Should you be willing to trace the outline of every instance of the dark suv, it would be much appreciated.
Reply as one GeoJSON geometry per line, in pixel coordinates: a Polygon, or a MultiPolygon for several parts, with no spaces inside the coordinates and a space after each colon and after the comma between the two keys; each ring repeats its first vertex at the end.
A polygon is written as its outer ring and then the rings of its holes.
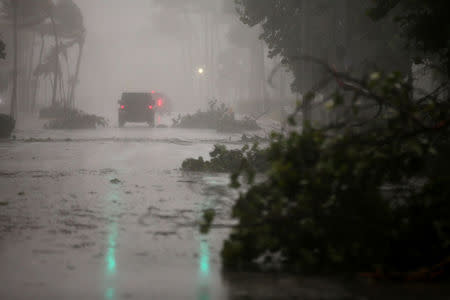
{"type": "Polygon", "coordinates": [[[118,115],[119,127],[123,127],[126,122],[145,122],[149,124],[149,126],[154,127],[155,123],[155,102],[152,97],[152,93],[133,93],[127,92],[123,93],[121,99],[118,101],[119,105],[118,115]]]}

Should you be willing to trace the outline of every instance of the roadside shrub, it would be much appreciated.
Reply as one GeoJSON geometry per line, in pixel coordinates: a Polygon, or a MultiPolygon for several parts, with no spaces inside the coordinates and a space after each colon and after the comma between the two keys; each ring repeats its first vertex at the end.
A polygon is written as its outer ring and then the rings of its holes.
{"type": "MultiPolygon", "coordinates": [[[[450,214],[450,206],[445,199],[450,199],[449,189],[443,185],[450,183],[449,176],[442,172],[439,177],[421,178],[422,183],[418,183],[412,175],[423,155],[431,155],[425,148],[419,155],[415,141],[410,141],[399,150],[392,149],[401,145],[390,146],[380,151],[367,146],[367,140],[352,136],[347,136],[334,140],[327,139],[320,130],[307,129],[302,135],[294,132],[286,136],[275,137],[269,151],[269,160],[272,166],[267,180],[259,184],[255,184],[245,193],[241,195],[233,209],[233,217],[239,220],[239,224],[225,243],[222,253],[225,267],[251,267],[255,260],[262,256],[270,257],[263,263],[269,263],[271,255],[281,255],[284,269],[299,272],[320,272],[339,271],[352,272],[384,270],[393,272],[408,271],[439,263],[449,255],[450,225],[448,218],[450,214]],[[383,187],[388,183],[393,185],[390,193],[383,193],[383,187]]],[[[445,167],[450,167],[448,159],[445,167]]]]}
{"type": "Polygon", "coordinates": [[[207,111],[202,111],[200,110],[193,114],[188,114],[183,116],[179,115],[176,119],[172,119],[173,123],[172,127],[179,128],[211,129],[214,129],[221,132],[237,132],[257,130],[260,128],[255,120],[246,116],[243,120],[236,119],[234,113],[226,105],[222,103],[219,105],[217,100],[213,100],[209,102],[207,111]]]}
{"type": "Polygon", "coordinates": [[[46,129],[94,129],[98,127],[104,127],[108,126],[108,122],[102,117],[90,114],[87,114],[81,111],[77,110],[66,110],[63,116],[53,120],[50,120],[45,126],[46,129]]]}
{"type": "MultiPolygon", "coordinates": [[[[391,278],[425,278],[429,280],[448,274],[450,262],[450,150],[450,125],[447,121],[450,117],[447,108],[448,98],[430,94],[421,103],[411,98],[411,89],[399,74],[375,74],[370,76],[363,82],[346,77],[346,83],[356,92],[351,104],[341,100],[345,96],[337,93],[332,101],[334,106],[351,112],[342,115],[345,119],[321,128],[312,128],[306,121],[300,131],[297,125],[295,113],[289,120],[291,126],[285,132],[273,134],[267,154],[268,165],[267,178],[261,182],[250,182],[250,187],[238,197],[231,215],[239,222],[225,242],[221,253],[224,268],[243,269],[264,268],[275,265],[286,271],[306,273],[365,272],[391,278]],[[374,110],[373,102],[378,103],[382,108],[374,110]],[[358,118],[366,106],[370,109],[358,118]],[[375,117],[367,117],[372,110],[375,117]],[[358,105],[362,100],[367,106],[358,105]]],[[[233,186],[238,186],[239,173],[245,174],[245,168],[232,175],[233,186]]]]}
{"type": "Polygon", "coordinates": [[[4,114],[0,114],[0,138],[9,138],[15,126],[15,120],[8,115],[4,114]]]}
{"type": "Polygon", "coordinates": [[[52,119],[63,118],[67,110],[64,106],[58,103],[55,104],[47,107],[42,108],[39,112],[39,117],[42,119],[52,119]]]}
{"type": "Polygon", "coordinates": [[[209,172],[237,172],[244,169],[250,170],[253,172],[261,172],[267,170],[268,166],[267,159],[267,150],[263,150],[259,149],[256,143],[253,147],[245,146],[241,149],[235,149],[229,150],[223,145],[215,145],[213,150],[209,154],[212,160],[208,161],[205,161],[202,156],[197,159],[190,158],[183,161],[181,170],[186,171],[209,172]]]}

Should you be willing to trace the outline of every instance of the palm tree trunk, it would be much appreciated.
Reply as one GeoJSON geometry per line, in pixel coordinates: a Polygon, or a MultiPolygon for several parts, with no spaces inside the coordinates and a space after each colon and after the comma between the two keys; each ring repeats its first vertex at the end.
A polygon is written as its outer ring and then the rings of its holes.
{"type": "Polygon", "coordinates": [[[13,9],[13,46],[14,56],[13,79],[13,85],[11,99],[10,115],[14,119],[16,118],[17,110],[17,96],[18,62],[17,56],[18,52],[18,33],[17,18],[18,12],[17,3],[15,0],[11,0],[11,2],[13,9]]]}
{"type": "MultiPolygon", "coordinates": [[[[39,84],[39,76],[34,76],[32,95],[31,99],[32,103],[32,111],[34,111],[36,106],[36,100],[37,92],[39,84]]],[[[41,36],[41,46],[39,55],[38,66],[40,66],[42,62],[42,59],[45,46],[45,39],[43,33],[41,36]]]]}
{"type": "Polygon", "coordinates": [[[58,80],[59,62],[59,39],[56,26],[53,15],[53,10],[50,15],[50,19],[52,24],[54,37],[55,39],[55,57],[54,82],[52,96],[52,106],[56,106],[56,100],[58,80]]]}
{"type": "Polygon", "coordinates": [[[84,32],[83,35],[81,38],[81,39],[78,44],[79,48],[78,56],[77,60],[76,69],[72,82],[69,99],[69,103],[74,109],[74,101],[75,93],[75,89],[78,83],[79,74],[82,56],[83,52],[84,44],[84,32]]]}
{"type": "Polygon", "coordinates": [[[31,40],[31,44],[29,48],[30,49],[28,55],[29,55],[28,60],[27,67],[26,65],[27,72],[26,77],[27,75],[26,82],[26,107],[27,113],[31,111],[32,102],[31,104],[31,95],[33,88],[33,62],[35,54],[35,49],[34,45],[36,40],[36,34],[34,31],[32,34],[31,40]]]}

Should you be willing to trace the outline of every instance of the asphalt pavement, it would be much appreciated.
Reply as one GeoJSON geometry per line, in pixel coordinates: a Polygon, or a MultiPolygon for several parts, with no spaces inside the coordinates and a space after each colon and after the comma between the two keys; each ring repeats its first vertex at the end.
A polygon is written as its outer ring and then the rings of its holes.
{"type": "MultiPolygon", "coordinates": [[[[206,158],[215,143],[227,143],[229,147],[241,147],[239,134],[219,134],[211,130],[193,130],[149,127],[132,123],[125,128],[107,128],[94,130],[58,131],[30,128],[16,130],[15,140],[0,140],[0,299],[106,299],[298,299],[388,299],[390,295],[396,295],[391,299],[411,299],[408,295],[430,295],[429,287],[403,286],[398,289],[373,285],[351,288],[343,283],[322,278],[296,278],[289,276],[240,273],[228,274],[221,271],[220,249],[233,223],[229,216],[236,193],[227,188],[229,180],[227,174],[209,174],[187,173],[178,170],[185,158],[202,156],[206,158]],[[217,212],[214,229],[207,235],[198,234],[198,221],[203,209],[214,208],[217,212]]],[[[433,299],[440,299],[437,292],[433,299]]]]}

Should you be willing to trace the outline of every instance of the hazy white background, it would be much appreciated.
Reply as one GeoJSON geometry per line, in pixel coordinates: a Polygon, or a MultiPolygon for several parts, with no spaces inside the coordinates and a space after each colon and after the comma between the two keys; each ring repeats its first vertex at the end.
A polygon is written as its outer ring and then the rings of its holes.
{"type": "Polygon", "coordinates": [[[180,102],[189,101],[183,90],[187,90],[186,74],[182,72],[180,64],[180,51],[175,41],[155,34],[152,30],[152,11],[155,7],[150,0],[75,0],[82,11],[87,32],[85,48],[80,75],[80,83],[77,92],[78,106],[82,109],[87,108],[91,111],[115,117],[116,103],[122,91],[146,91],[157,90],[165,92],[173,99],[180,102]]]}

